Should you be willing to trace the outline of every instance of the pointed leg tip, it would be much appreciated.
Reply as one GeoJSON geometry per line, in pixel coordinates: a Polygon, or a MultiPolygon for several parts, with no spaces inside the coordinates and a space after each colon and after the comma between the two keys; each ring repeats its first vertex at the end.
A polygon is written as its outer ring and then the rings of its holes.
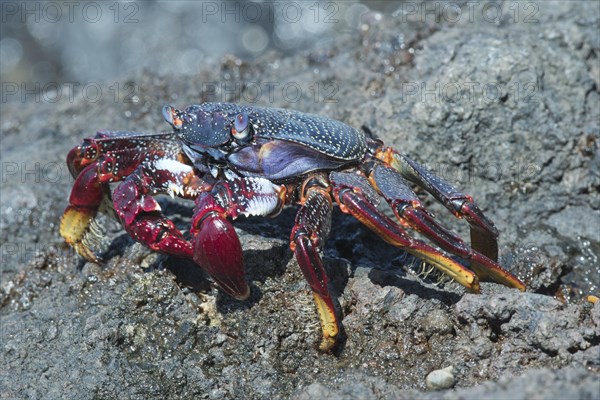
{"type": "Polygon", "coordinates": [[[516,288],[522,292],[526,292],[526,285],[518,278],[514,274],[500,266],[498,263],[477,252],[473,252],[472,259],[471,268],[482,281],[493,281],[495,282],[511,288],[516,288]]]}
{"type": "Polygon", "coordinates": [[[98,264],[102,264],[103,260],[99,257],[90,249],[86,246],[81,243],[77,243],[73,245],[73,247],[78,254],[82,257],[89,262],[95,263],[98,264]]]}
{"type": "Polygon", "coordinates": [[[70,204],[66,209],[62,216],[59,230],[61,235],[68,244],[72,245],[79,242],[85,235],[90,224],[96,213],[95,211],[85,208],[72,206],[70,204]]]}
{"type": "Polygon", "coordinates": [[[96,214],[95,210],[79,207],[69,205],[62,216],[59,230],[61,237],[63,237],[66,243],[70,245],[79,255],[88,261],[99,264],[102,263],[102,259],[97,256],[86,244],[86,239],[97,234],[91,233],[90,228],[93,220],[96,214]]]}
{"type": "Polygon", "coordinates": [[[481,288],[478,280],[476,281],[474,281],[472,285],[468,288],[472,293],[479,294],[481,293],[481,288]]]}
{"type": "Polygon", "coordinates": [[[327,353],[331,352],[336,344],[337,343],[336,338],[332,337],[323,337],[321,342],[319,345],[319,350],[322,352],[327,353]]]}
{"type": "Polygon", "coordinates": [[[313,292],[315,303],[321,320],[322,336],[322,340],[319,346],[319,349],[324,352],[330,352],[337,342],[339,331],[337,318],[330,299],[326,298],[315,292],[313,292]]]}

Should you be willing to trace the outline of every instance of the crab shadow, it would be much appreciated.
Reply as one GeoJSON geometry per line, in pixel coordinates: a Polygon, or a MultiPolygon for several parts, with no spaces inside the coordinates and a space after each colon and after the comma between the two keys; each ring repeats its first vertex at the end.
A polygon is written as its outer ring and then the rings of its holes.
{"type": "MultiPolygon", "coordinates": [[[[244,248],[243,254],[246,277],[250,288],[250,297],[243,301],[236,300],[217,289],[217,308],[220,312],[227,313],[251,308],[260,301],[263,295],[256,282],[264,283],[269,278],[277,278],[283,275],[292,256],[289,246],[288,238],[293,226],[295,210],[291,209],[284,209],[280,215],[273,219],[257,217],[240,218],[235,221],[234,225],[238,230],[238,234],[244,248]],[[251,236],[255,236],[265,239],[271,239],[271,243],[256,247],[256,239],[251,236]]],[[[196,292],[210,293],[212,289],[209,276],[195,263],[191,260],[166,256],[161,256],[156,264],[169,270],[175,275],[177,283],[196,292]]],[[[185,205],[170,201],[160,204],[166,216],[174,221],[177,226],[184,232],[188,232],[188,225],[192,218],[193,210],[185,205]]]]}
{"type": "MultiPolygon", "coordinates": [[[[437,300],[446,305],[452,305],[460,300],[461,295],[441,287],[431,285],[435,280],[421,279],[408,274],[407,270],[413,270],[415,276],[421,268],[413,268],[422,264],[421,260],[399,248],[387,243],[370,230],[365,227],[357,220],[345,214],[339,213],[333,213],[333,226],[342,228],[332,230],[329,247],[333,247],[335,256],[348,262],[349,276],[353,277],[361,266],[370,268],[367,275],[372,283],[382,287],[395,287],[402,290],[407,296],[413,294],[425,300],[437,300]]],[[[345,286],[338,286],[333,287],[337,293],[343,293],[345,286]]],[[[328,268],[328,275],[332,273],[328,268]]]]}
{"type": "MultiPolygon", "coordinates": [[[[359,267],[367,265],[371,268],[367,275],[372,283],[383,287],[392,286],[400,289],[407,295],[414,294],[426,300],[437,300],[447,305],[455,304],[462,298],[460,294],[435,287],[431,287],[408,275],[402,266],[419,263],[418,259],[398,248],[388,244],[352,217],[342,213],[336,208],[333,213],[332,230],[325,246],[324,262],[330,282],[329,284],[334,300],[345,291],[349,279],[353,277],[359,267]]],[[[223,312],[247,309],[260,301],[262,294],[255,282],[265,283],[266,279],[281,277],[285,272],[293,255],[289,248],[289,236],[294,224],[297,207],[285,208],[276,218],[253,217],[236,219],[234,226],[239,229],[242,242],[255,236],[273,240],[267,248],[248,248],[244,250],[244,262],[251,293],[249,299],[242,301],[236,300],[218,291],[217,308],[223,312]]],[[[207,293],[211,291],[211,284],[207,274],[191,260],[162,255],[145,271],[151,271],[158,268],[166,268],[174,274],[179,284],[193,291],[207,293]]],[[[183,232],[187,232],[193,211],[189,204],[162,198],[159,202],[166,216],[172,220],[183,232]]],[[[107,260],[116,256],[124,256],[126,249],[136,242],[126,234],[121,234],[113,239],[103,257],[107,260]]]]}

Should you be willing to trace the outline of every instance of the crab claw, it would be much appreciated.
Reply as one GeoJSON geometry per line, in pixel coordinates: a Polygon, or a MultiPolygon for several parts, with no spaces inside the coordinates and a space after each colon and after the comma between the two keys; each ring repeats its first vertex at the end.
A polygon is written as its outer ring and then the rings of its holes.
{"type": "Polygon", "coordinates": [[[200,227],[192,241],[194,249],[194,260],[203,270],[207,272],[226,293],[239,300],[244,300],[248,298],[250,293],[249,287],[245,280],[245,274],[243,264],[242,248],[238,237],[233,227],[229,221],[215,213],[210,213],[202,220],[200,227]]]}

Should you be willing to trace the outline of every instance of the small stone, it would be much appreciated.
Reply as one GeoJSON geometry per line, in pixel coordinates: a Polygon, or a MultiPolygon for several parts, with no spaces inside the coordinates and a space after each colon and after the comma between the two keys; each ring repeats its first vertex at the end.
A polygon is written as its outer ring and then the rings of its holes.
{"type": "Polygon", "coordinates": [[[427,337],[431,337],[433,334],[438,333],[442,335],[446,335],[452,333],[453,329],[452,323],[446,312],[440,309],[438,310],[433,310],[427,314],[425,318],[421,322],[421,327],[427,337]]]}
{"type": "Polygon", "coordinates": [[[433,371],[428,374],[426,378],[426,385],[428,389],[432,390],[436,390],[447,389],[453,387],[455,383],[454,369],[453,365],[445,368],[433,371]]]}
{"type": "Polygon", "coordinates": [[[215,342],[217,345],[221,345],[227,341],[227,335],[220,333],[218,333],[215,338],[215,342]]]}

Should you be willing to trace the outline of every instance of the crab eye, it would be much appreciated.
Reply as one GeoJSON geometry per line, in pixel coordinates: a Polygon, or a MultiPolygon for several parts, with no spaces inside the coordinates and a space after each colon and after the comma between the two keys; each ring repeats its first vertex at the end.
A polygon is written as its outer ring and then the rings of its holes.
{"type": "Polygon", "coordinates": [[[170,124],[176,129],[181,129],[182,125],[183,125],[183,121],[181,117],[181,112],[175,108],[169,105],[165,105],[162,110],[163,115],[166,121],[170,124]]]}
{"type": "Polygon", "coordinates": [[[248,135],[250,131],[249,116],[245,113],[239,113],[235,118],[233,126],[231,132],[235,139],[241,140],[245,139],[248,135]]]}

